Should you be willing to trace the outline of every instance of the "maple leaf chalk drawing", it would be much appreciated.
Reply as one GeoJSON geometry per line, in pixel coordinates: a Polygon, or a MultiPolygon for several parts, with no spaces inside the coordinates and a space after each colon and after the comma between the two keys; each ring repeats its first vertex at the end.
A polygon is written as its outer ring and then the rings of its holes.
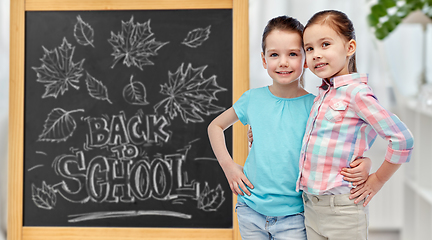
{"type": "Polygon", "coordinates": [[[145,105],[149,104],[146,99],[146,89],[143,83],[136,81],[132,81],[133,77],[133,74],[130,79],[130,83],[125,86],[123,90],[123,96],[126,102],[127,102],[132,105],[145,105]]]}
{"type": "Polygon", "coordinates": [[[84,110],[82,109],[73,110],[68,112],[60,108],[54,108],[49,114],[45,121],[44,128],[43,132],[39,136],[38,141],[42,141],[57,142],[65,141],[72,135],[76,128],[76,123],[74,119],[70,114],[77,112],[84,112],[84,110]]]}
{"type": "Polygon", "coordinates": [[[68,43],[67,39],[63,37],[63,41],[60,47],[58,47],[51,51],[42,46],[45,55],[40,59],[43,64],[39,67],[31,67],[37,74],[37,81],[45,84],[45,92],[41,98],[53,97],[56,98],[59,94],[63,95],[68,90],[70,86],[78,90],[79,88],[78,84],[82,74],[83,69],[82,66],[85,59],[75,63],[72,60],[75,47],[68,43]]]}
{"type": "Polygon", "coordinates": [[[141,23],[133,23],[133,15],[130,20],[127,22],[122,21],[122,31],[116,34],[111,31],[111,38],[107,41],[112,45],[114,52],[110,55],[114,56],[114,62],[111,68],[114,68],[118,61],[123,60],[123,64],[129,67],[131,66],[135,66],[142,70],[144,65],[155,65],[149,58],[158,55],[157,52],[160,48],[169,43],[170,42],[159,42],[151,37],[155,34],[151,32],[150,23],[150,18],[147,22],[141,23]]]}
{"type": "Polygon", "coordinates": [[[197,28],[193,30],[188,33],[186,38],[183,40],[182,44],[183,44],[192,48],[195,48],[203,44],[203,42],[207,40],[209,37],[210,33],[210,29],[211,25],[209,25],[209,26],[203,29],[204,28],[197,28]]]}
{"type": "Polygon", "coordinates": [[[92,27],[87,23],[83,21],[80,15],[78,15],[77,18],[77,22],[74,27],[74,36],[77,42],[82,45],[85,46],[91,45],[94,49],[95,46],[93,45],[94,37],[94,31],[92,27]]]}
{"type": "Polygon", "coordinates": [[[91,96],[96,99],[101,100],[106,100],[111,104],[113,103],[109,100],[108,95],[107,87],[100,81],[93,77],[87,72],[86,73],[86,80],[87,89],[90,95],[91,96]]]}
{"type": "Polygon", "coordinates": [[[46,209],[48,210],[53,209],[56,204],[56,200],[57,200],[55,192],[52,187],[48,186],[43,180],[42,187],[43,188],[37,188],[33,183],[32,186],[32,199],[36,206],[40,208],[46,209]]]}
{"type": "Polygon", "coordinates": [[[207,79],[203,78],[203,73],[207,66],[207,65],[197,68],[193,68],[191,64],[188,64],[186,71],[183,73],[183,62],[175,73],[168,72],[169,82],[159,86],[161,86],[160,94],[169,96],[154,106],[155,112],[160,106],[164,105],[165,114],[166,112],[172,120],[179,114],[185,123],[192,122],[202,122],[205,120],[199,115],[202,114],[208,116],[211,114],[215,114],[224,111],[225,108],[212,104],[212,100],[217,100],[216,93],[222,91],[226,91],[226,89],[218,85],[216,79],[216,74],[207,79]]]}
{"type": "Polygon", "coordinates": [[[220,184],[215,188],[217,189],[210,189],[207,182],[206,183],[204,189],[200,194],[199,198],[198,199],[198,209],[200,209],[204,211],[217,211],[217,210],[222,204],[225,200],[224,193],[220,184]]]}

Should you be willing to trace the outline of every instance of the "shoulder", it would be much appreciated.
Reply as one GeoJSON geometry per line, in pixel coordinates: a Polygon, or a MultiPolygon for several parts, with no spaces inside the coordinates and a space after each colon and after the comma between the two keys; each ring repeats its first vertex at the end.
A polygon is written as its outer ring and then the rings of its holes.
{"type": "Polygon", "coordinates": [[[301,111],[297,113],[299,113],[305,111],[305,112],[308,117],[310,110],[311,110],[314,103],[314,101],[316,97],[314,94],[308,93],[298,98],[297,98],[295,106],[297,106],[293,108],[293,110],[296,109],[295,111],[301,111]]]}
{"type": "Polygon", "coordinates": [[[371,87],[366,83],[358,83],[353,86],[352,85],[351,96],[357,98],[371,97],[376,98],[371,87]]]}
{"type": "Polygon", "coordinates": [[[256,100],[260,99],[261,100],[266,97],[268,96],[268,87],[259,87],[261,88],[256,88],[250,89],[243,93],[241,97],[242,99],[246,98],[249,100],[256,100]]]}
{"type": "Polygon", "coordinates": [[[262,100],[267,93],[266,92],[266,88],[268,87],[259,87],[261,88],[256,88],[250,89],[243,93],[234,105],[240,106],[238,105],[248,106],[251,101],[256,102],[262,101],[262,100]]]}
{"type": "Polygon", "coordinates": [[[313,104],[316,97],[314,94],[310,93],[306,94],[308,95],[305,95],[304,99],[305,103],[308,107],[312,107],[313,104]]]}
{"type": "Polygon", "coordinates": [[[366,83],[368,82],[362,81],[363,82],[357,81],[359,82],[353,82],[341,88],[342,93],[345,93],[346,97],[348,97],[352,99],[368,97],[375,97],[371,87],[366,83]]]}
{"type": "Polygon", "coordinates": [[[267,92],[268,90],[268,86],[264,86],[266,87],[253,88],[248,90],[247,92],[249,92],[251,94],[263,94],[267,92]]]}

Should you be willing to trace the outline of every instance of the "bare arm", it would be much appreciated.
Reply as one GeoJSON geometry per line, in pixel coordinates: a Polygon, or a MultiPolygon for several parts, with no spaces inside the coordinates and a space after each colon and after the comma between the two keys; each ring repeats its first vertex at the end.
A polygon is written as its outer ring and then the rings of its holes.
{"type": "Polygon", "coordinates": [[[239,120],[233,108],[231,107],[216,118],[212,121],[208,127],[208,133],[210,142],[214,153],[219,163],[222,168],[229,183],[230,187],[234,194],[244,195],[244,191],[247,195],[251,195],[249,191],[246,187],[245,184],[252,189],[253,186],[243,173],[243,167],[240,165],[234,162],[227,149],[225,140],[224,131],[226,129],[239,120]]]}
{"type": "Polygon", "coordinates": [[[383,186],[399,168],[402,164],[397,164],[391,163],[385,160],[380,167],[375,173],[371,174],[365,183],[361,185],[354,189],[352,196],[354,197],[358,197],[355,202],[358,203],[360,199],[366,199],[364,205],[365,207],[383,186]]]}

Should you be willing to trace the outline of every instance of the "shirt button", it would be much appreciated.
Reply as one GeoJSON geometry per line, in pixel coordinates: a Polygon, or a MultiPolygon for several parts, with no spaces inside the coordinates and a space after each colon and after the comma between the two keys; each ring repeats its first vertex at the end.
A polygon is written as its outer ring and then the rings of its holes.
{"type": "Polygon", "coordinates": [[[316,204],[317,203],[319,202],[319,198],[316,196],[315,195],[312,199],[312,202],[316,204]]]}

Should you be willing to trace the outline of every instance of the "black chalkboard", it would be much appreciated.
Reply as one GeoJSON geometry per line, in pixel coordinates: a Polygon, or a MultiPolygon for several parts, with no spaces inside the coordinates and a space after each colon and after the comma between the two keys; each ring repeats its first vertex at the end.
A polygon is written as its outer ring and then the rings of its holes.
{"type": "MultiPolygon", "coordinates": [[[[213,154],[207,136],[207,126],[215,116],[232,105],[232,9],[206,10],[81,11],[44,11],[26,12],[25,47],[24,183],[23,204],[23,226],[83,226],[232,228],[232,195],[224,175],[213,154]]],[[[232,151],[232,132],[228,129],[226,136],[229,151],[232,151]]]]}

